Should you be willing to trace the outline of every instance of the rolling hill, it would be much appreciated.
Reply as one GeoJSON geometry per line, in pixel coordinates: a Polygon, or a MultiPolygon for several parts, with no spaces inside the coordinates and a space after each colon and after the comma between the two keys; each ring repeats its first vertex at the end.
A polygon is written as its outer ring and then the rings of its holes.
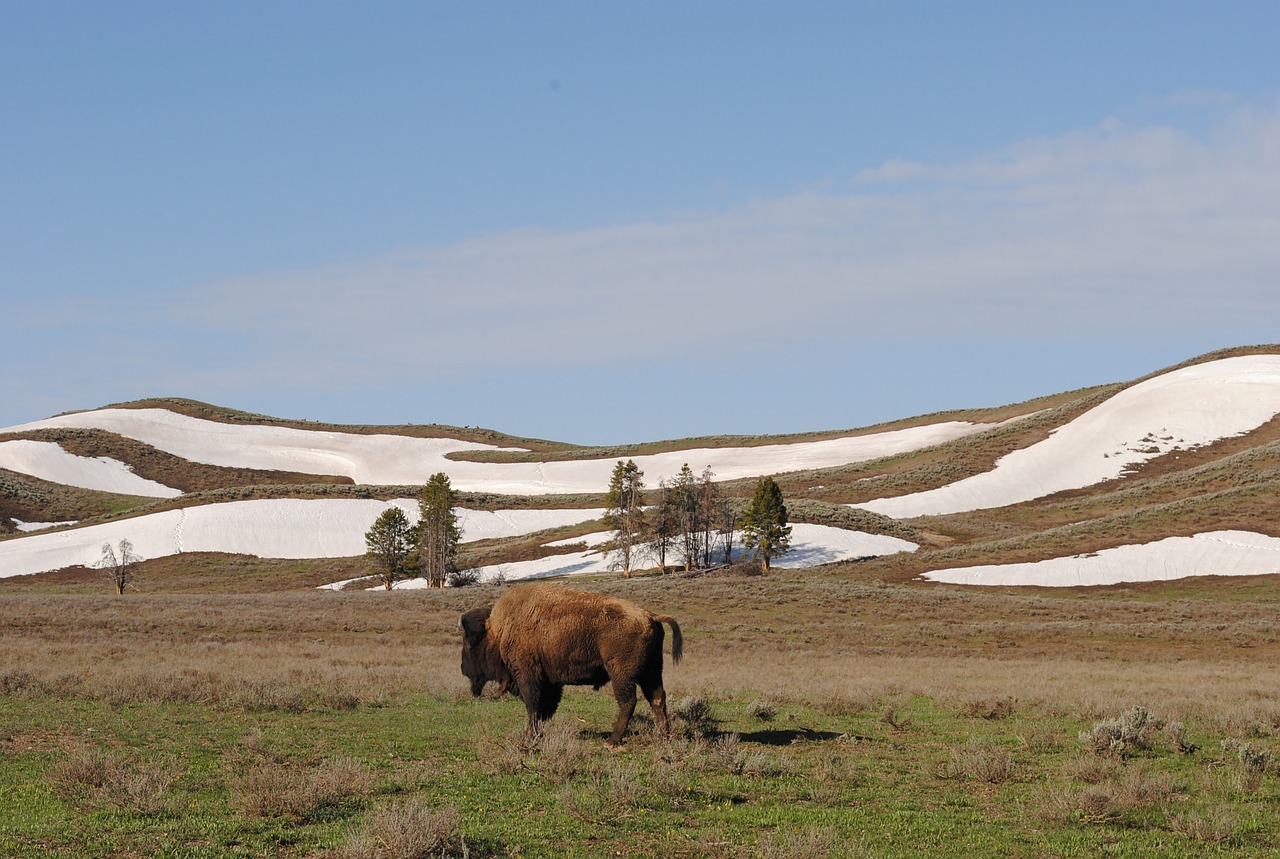
{"type": "Polygon", "coordinates": [[[838,563],[849,576],[991,585],[1092,585],[1196,576],[1280,574],[1280,529],[1273,525],[1280,461],[1280,345],[1215,352],[1129,382],[1058,394],[1000,408],[922,416],[876,427],[784,437],[726,437],[666,441],[628,447],[596,448],[447,426],[347,427],[276,419],[183,400],[151,400],[112,406],[0,429],[0,588],[72,581],[97,561],[103,544],[129,538],[138,553],[170,574],[178,557],[292,559],[310,567],[309,585],[349,579],[364,548],[362,536],[381,510],[394,503],[415,516],[417,488],[432,474],[444,470],[462,495],[463,554],[484,575],[518,578],[604,571],[599,518],[610,471],[618,458],[634,458],[652,488],[687,464],[697,473],[708,467],[727,496],[744,498],[759,475],[775,475],[785,492],[796,528],[794,549],[782,562],[795,568],[838,563]]]}

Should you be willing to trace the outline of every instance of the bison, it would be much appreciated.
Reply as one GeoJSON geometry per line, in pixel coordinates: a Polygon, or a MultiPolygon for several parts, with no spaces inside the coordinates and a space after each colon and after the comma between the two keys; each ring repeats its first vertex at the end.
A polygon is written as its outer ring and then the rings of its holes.
{"type": "Polygon", "coordinates": [[[472,609],[461,616],[463,639],[461,671],[470,681],[473,695],[479,696],[488,682],[496,682],[506,691],[521,698],[527,710],[529,731],[537,731],[539,724],[555,715],[565,685],[590,685],[597,689],[611,682],[619,710],[607,744],[615,747],[623,737],[635,708],[637,683],[650,704],[659,730],[666,733],[668,724],[662,675],[664,630],[663,622],[672,626],[672,661],[681,661],[683,636],[675,618],[653,614],[625,600],[550,584],[527,584],[513,587],[491,606],[472,609]]]}

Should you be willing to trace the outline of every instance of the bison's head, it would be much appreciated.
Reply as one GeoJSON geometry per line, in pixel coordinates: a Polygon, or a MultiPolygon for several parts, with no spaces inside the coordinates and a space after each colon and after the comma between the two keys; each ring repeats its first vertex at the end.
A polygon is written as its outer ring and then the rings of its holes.
{"type": "Polygon", "coordinates": [[[460,623],[463,635],[461,666],[462,673],[469,679],[473,696],[480,696],[487,682],[502,679],[491,675],[487,635],[487,621],[492,610],[491,606],[471,610],[462,615],[460,623]]]}

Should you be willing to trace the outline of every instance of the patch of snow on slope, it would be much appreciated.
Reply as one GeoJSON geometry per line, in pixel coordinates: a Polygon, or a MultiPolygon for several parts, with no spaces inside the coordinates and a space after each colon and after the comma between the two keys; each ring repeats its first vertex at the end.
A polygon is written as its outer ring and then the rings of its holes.
{"type": "Polygon", "coordinates": [[[1092,553],[1028,563],[989,565],[939,570],[924,574],[924,578],[945,583],[995,586],[1040,586],[1057,587],[1107,585],[1129,582],[1159,581],[1196,576],[1242,576],[1280,573],[1280,538],[1242,531],[1218,531],[1198,534],[1192,537],[1173,537],[1146,544],[1124,546],[1092,553]]]}
{"type": "MultiPolygon", "coordinates": [[[[469,450],[494,450],[493,446],[448,439],[424,439],[393,435],[368,435],[264,426],[233,425],[193,418],[160,409],[106,409],[57,417],[12,428],[8,432],[49,427],[91,427],[115,432],[192,461],[214,465],[347,476],[361,484],[384,485],[422,484],[438,471],[448,474],[455,489],[511,494],[594,493],[606,488],[617,458],[537,463],[480,463],[446,460],[447,453],[469,450]]],[[[719,481],[842,465],[887,456],[938,444],[987,429],[993,425],[951,421],[919,427],[822,441],[739,448],[703,448],[632,457],[644,472],[647,485],[672,478],[686,462],[698,473],[710,466],[719,481]]]]}
{"type": "MultiPolygon", "coordinates": [[[[39,534],[0,541],[0,577],[44,572],[77,565],[91,566],[99,560],[102,544],[128,538],[141,558],[157,558],[185,552],[222,552],[276,558],[354,557],[365,553],[364,535],[381,512],[393,504],[404,509],[411,522],[417,522],[417,501],[405,499],[389,502],[367,499],[268,499],[204,505],[53,533],[39,534]]],[[[464,540],[516,535],[598,519],[601,509],[570,510],[459,511],[464,540]]]]}
{"type": "Polygon", "coordinates": [[[1117,478],[1134,467],[1173,450],[1193,448],[1256,429],[1280,413],[1280,355],[1258,355],[1222,359],[1167,373],[1128,388],[1053,432],[1048,439],[1000,458],[994,469],[934,490],[852,505],[896,518],[938,515],[1004,506],[1117,478]]]}
{"type": "MultiPolygon", "coordinates": [[[[792,525],[792,549],[774,561],[775,568],[796,569],[840,561],[914,551],[919,547],[915,544],[893,537],[846,530],[827,526],[798,523],[792,525]]],[[[522,580],[559,576],[606,573],[610,571],[609,558],[599,548],[611,538],[611,532],[596,533],[545,544],[549,546],[561,546],[584,542],[593,547],[585,551],[557,554],[534,560],[479,567],[481,581],[489,581],[501,576],[508,580],[522,580]]],[[[426,579],[414,579],[396,583],[396,589],[426,588],[426,579]]],[[[640,564],[655,563],[652,550],[645,547],[649,557],[640,564]]],[[[734,558],[745,557],[746,551],[738,547],[734,558]]],[[[339,587],[344,581],[327,587],[339,587]]]]}
{"type": "Polygon", "coordinates": [[[21,439],[0,442],[0,467],[58,484],[106,492],[145,497],[170,498],[182,495],[181,491],[138,476],[127,464],[105,457],[83,457],[69,453],[56,443],[21,439]]]}
{"type": "Polygon", "coordinates": [[[22,521],[15,518],[10,518],[19,532],[33,532],[63,526],[75,525],[77,520],[73,520],[58,522],[39,522],[31,523],[22,521]]]}
{"type": "Polygon", "coordinates": [[[268,426],[238,425],[193,418],[163,409],[105,409],[96,411],[65,415],[12,428],[8,432],[50,427],[82,427],[102,429],[135,439],[193,462],[228,467],[291,471],[310,474],[349,476],[358,483],[376,485],[421,484],[449,463],[444,454],[466,450],[494,450],[494,446],[449,439],[430,439],[386,434],[370,435],[268,426]]]}

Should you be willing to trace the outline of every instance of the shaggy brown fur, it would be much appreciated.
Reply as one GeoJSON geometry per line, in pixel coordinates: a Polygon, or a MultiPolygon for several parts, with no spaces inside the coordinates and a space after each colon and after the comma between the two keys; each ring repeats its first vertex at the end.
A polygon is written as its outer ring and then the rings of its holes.
{"type": "Polygon", "coordinates": [[[556,712],[565,685],[590,685],[597,689],[610,682],[619,708],[608,744],[619,744],[635,708],[637,683],[649,702],[660,732],[668,731],[665,693],[662,682],[664,622],[672,627],[672,662],[678,662],[682,655],[682,634],[675,618],[655,614],[621,599],[550,584],[525,584],[510,589],[493,606],[473,609],[460,619],[463,632],[462,672],[470,679],[473,695],[479,696],[487,682],[495,682],[525,702],[530,731],[556,712]]]}

